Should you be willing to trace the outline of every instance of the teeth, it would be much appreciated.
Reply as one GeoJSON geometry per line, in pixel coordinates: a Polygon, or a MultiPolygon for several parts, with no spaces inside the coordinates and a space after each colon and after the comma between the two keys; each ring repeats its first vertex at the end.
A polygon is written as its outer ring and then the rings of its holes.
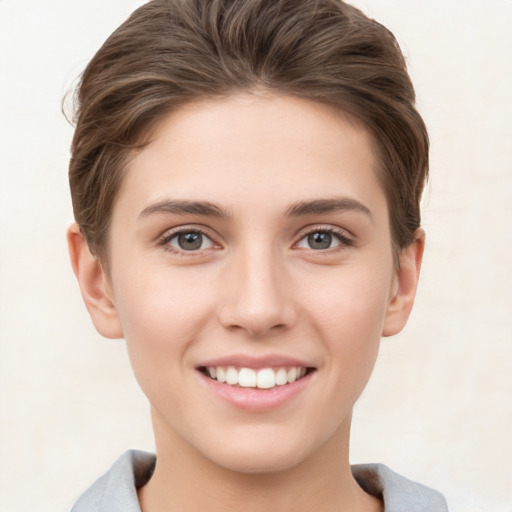
{"type": "Polygon", "coordinates": [[[275,380],[277,385],[284,385],[288,383],[287,376],[287,372],[283,367],[276,372],[276,375],[275,380]]]}
{"type": "Polygon", "coordinates": [[[276,383],[276,376],[273,370],[269,368],[265,368],[258,371],[257,376],[257,387],[261,389],[269,389],[275,387],[276,383]]]}
{"type": "Polygon", "coordinates": [[[294,383],[297,377],[297,369],[292,367],[292,368],[288,370],[287,375],[287,379],[289,383],[294,383]]]}
{"type": "Polygon", "coordinates": [[[226,382],[226,378],[225,371],[222,367],[216,367],[218,368],[213,368],[214,372],[216,374],[216,378],[212,376],[211,372],[210,374],[212,377],[213,378],[215,378],[221,383],[222,383],[226,382]]]}
{"type": "Polygon", "coordinates": [[[226,373],[226,382],[227,384],[232,385],[238,384],[238,371],[233,367],[228,367],[226,373]]]}
{"type": "Polygon", "coordinates": [[[251,369],[247,368],[243,368],[239,371],[238,378],[238,382],[241,387],[256,387],[257,381],[257,376],[255,371],[251,369]]]}
{"type": "Polygon", "coordinates": [[[264,368],[257,370],[249,368],[236,368],[232,366],[226,367],[217,366],[219,367],[208,367],[207,372],[211,378],[221,383],[248,388],[269,389],[291,383],[305,376],[307,370],[305,367],[271,368],[264,368]]]}

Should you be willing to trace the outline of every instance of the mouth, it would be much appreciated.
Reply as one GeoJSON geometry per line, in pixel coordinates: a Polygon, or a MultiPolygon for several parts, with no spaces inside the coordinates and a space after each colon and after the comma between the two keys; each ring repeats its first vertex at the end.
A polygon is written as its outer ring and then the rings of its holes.
{"type": "Polygon", "coordinates": [[[312,367],[298,366],[286,366],[257,368],[230,366],[200,366],[198,369],[201,373],[211,380],[234,387],[267,390],[291,384],[304,378],[316,369],[312,367]]]}

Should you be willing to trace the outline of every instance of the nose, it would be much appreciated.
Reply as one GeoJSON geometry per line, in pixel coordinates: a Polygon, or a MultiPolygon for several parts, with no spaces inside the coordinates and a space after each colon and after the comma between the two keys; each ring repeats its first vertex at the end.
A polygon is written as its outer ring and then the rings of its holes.
{"type": "Polygon", "coordinates": [[[297,315],[289,280],[283,264],[271,250],[265,251],[248,251],[234,258],[223,276],[224,299],[220,306],[219,317],[221,323],[226,329],[243,331],[254,338],[259,338],[272,335],[290,328],[296,320],[297,315]]]}

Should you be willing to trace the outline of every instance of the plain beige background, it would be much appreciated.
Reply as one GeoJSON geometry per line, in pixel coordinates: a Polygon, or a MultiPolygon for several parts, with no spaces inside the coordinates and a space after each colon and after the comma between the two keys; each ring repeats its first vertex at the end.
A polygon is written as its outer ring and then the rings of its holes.
{"type": "MultiPolygon", "coordinates": [[[[453,512],[512,512],[510,461],[512,457],[512,148],[512,0],[358,0],[353,2],[393,30],[407,55],[422,111],[430,130],[432,142],[432,175],[424,203],[424,224],[429,241],[416,309],[403,335],[384,340],[376,372],[356,408],[352,449],[353,462],[382,461],[397,471],[445,492],[453,512]]],[[[147,405],[131,375],[122,341],[104,341],[95,332],[83,306],[68,261],[64,230],[72,220],[66,173],[72,130],[60,113],[60,99],[104,39],[141,2],[133,0],[46,0],[0,0],[0,336],[0,511],[67,511],[79,494],[125,450],[132,447],[152,450],[152,436],[147,405]]]]}

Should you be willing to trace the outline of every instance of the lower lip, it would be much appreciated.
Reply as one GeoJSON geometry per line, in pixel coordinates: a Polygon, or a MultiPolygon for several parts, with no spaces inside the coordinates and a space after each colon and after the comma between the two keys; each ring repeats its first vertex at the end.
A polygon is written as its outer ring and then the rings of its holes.
{"type": "Polygon", "coordinates": [[[310,382],[312,373],[306,375],[295,382],[269,389],[249,388],[234,386],[219,382],[209,377],[198,371],[203,382],[207,385],[209,389],[223,400],[236,407],[243,410],[253,412],[264,412],[279,408],[289,402],[299,394],[310,382]]]}

